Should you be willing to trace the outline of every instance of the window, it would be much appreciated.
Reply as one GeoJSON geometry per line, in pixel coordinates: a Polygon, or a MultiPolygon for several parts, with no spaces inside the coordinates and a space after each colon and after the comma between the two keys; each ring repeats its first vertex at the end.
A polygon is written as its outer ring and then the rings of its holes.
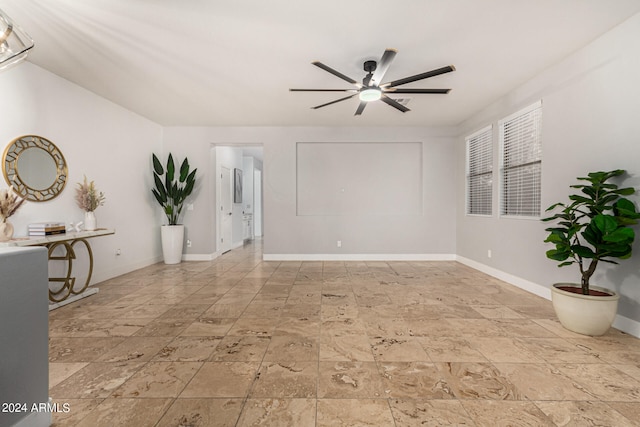
{"type": "Polygon", "coordinates": [[[542,148],[541,139],[541,101],[510,116],[499,122],[499,132],[501,151],[501,216],[540,217],[540,209],[542,148]]]}
{"type": "Polygon", "coordinates": [[[492,215],[492,198],[493,164],[492,125],[466,137],[467,153],[467,206],[466,211],[468,215],[492,215]]]}

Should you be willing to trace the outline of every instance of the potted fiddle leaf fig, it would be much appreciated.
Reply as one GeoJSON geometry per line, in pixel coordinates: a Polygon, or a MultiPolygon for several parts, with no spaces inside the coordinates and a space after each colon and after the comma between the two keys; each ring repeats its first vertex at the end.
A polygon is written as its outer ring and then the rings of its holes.
{"type": "Polygon", "coordinates": [[[541,221],[556,223],[545,230],[550,233],[544,242],[555,244],[555,248],[545,252],[548,258],[558,262],[560,267],[577,264],[581,277],[580,284],[564,283],[557,283],[552,286],[552,302],[558,318],[563,326],[572,331],[587,335],[602,335],[609,329],[615,318],[619,297],[617,293],[611,290],[591,285],[590,280],[600,263],[618,264],[617,259],[623,260],[631,257],[635,233],[632,227],[640,217],[633,202],[625,197],[636,193],[633,187],[621,188],[607,181],[625,174],[624,169],[605,172],[593,172],[577,179],[587,183],[570,186],[581,193],[570,195],[568,203],[556,203],[546,210],[557,212],[541,221]]]}
{"type": "Polygon", "coordinates": [[[168,224],[161,227],[161,237],[164,260],[165,264],[176,264],[181,262],[182,258],[184,231],[184,225],[178,223],[185,201],[194,189],[197,168],[190,172],[190,167],[186,156],[181,165],[179,171],[176,171],[174,160],[171,152],[168,157],[165,169],[155,154],[152,155],[154,180],[155,188],[151,191],[167,216],[168,224]]]}

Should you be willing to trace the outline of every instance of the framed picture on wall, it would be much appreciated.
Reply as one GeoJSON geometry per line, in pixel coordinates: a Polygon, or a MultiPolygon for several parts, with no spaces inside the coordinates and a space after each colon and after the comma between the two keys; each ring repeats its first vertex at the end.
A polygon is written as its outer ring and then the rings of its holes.
{"type": "Polygon", "coordinates": [[[234,203],[242,203],[242,170],[237,168],[234,168],[234,203]]]}

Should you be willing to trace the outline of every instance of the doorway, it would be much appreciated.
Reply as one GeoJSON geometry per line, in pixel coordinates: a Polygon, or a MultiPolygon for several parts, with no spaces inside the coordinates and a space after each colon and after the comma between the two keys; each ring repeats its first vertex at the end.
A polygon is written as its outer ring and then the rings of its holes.
{"type": "Polygon", "coordinates": [[[231,170],[225,167],[221,167],[220,184],[221,195],[220,202],[220,237],[218,247],[218,252],[222,254],[232,250],[233,228],[233,212],[231,178],[231,170]]]}

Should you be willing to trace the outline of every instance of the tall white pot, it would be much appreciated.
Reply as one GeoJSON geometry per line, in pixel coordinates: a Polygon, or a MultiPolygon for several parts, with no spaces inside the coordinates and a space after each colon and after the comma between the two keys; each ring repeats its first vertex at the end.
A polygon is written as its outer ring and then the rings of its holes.
{"type": "Polygon", "coordinates": [[[177,264],[181,262],[182,258],[184,233],[184,225],[163,225],[161,228],[161,234],[163,255],[165,264],[177,264]]]}
{"type": "Polygon", "coordinates": [[[580,284],[564,283],[556,283],[551,288],[553,306],[560,323],[567,329],[580,334],[594,336],[599,336],[605,334],[609,329],[615,319],[617,311],[618,301],[620,297],[616,292],[603,288],[595,286],[590,286],[590,289],[602,292],[608,294],[607,296],[599,296],[583,295],[580,293],[568,292],[559,288],[564,287],[572,287],[580,290],[580,284]]]}

